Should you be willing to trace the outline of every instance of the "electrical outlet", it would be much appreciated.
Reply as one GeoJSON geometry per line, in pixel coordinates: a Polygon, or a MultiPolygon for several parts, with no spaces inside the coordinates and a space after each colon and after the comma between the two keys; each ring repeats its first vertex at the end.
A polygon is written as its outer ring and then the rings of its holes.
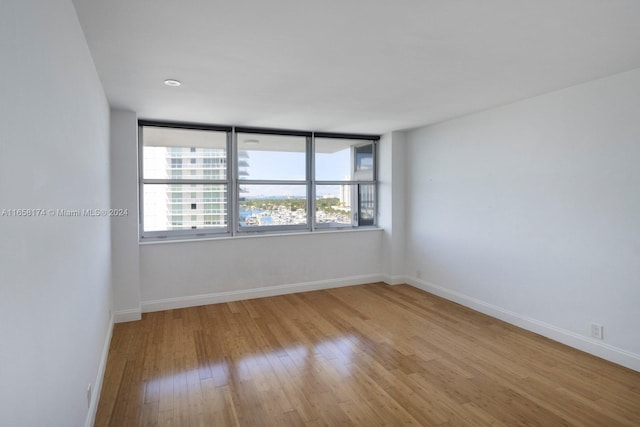
{"type": "Polygon", "coordinates": [[[421,279],[422,277],[422,271],[420,270],[416,270],[416,278],[421,279]]]}
{"type": "Polygon", "coordinates": [[[591,337],[594,338],[602,340],[603,338],[603,326],[599,324],[593,323],[591,323],[590,327],[591,337]]]}
{"type": "Polygon", "coordinates": [[[90,407],[92,398],[92,385],[93,384],[89,383],[87,389],[87,401],[88,407],[90,407]]]}

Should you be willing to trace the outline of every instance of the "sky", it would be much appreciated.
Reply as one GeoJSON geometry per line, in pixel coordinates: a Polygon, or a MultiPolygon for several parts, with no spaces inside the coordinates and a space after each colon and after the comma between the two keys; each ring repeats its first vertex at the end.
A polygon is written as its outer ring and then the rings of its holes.
{"type": "MultiPolygon", "coordinates": [[[[306,165],[305,153],[299,152],[245,150],[250,157],[246,160],[249,166],[246,170],[250,173],[244,179],[255,180],[265,179],[270,180],[296,180],[305,181],[306,165]]],[[[351,163],[351,149],[348,147],[342,150],[331,153],[317,153],[315,158],[316,176],[317,180],[350,180],[351,163]]],[[[306,185],[282,186],[266,185],[247,187],[243,186],[251,191],[243,195],[247,197],[257,197],[280,196],[302,197],[306,195],[306,185]]],[[[145,177],[149,178],[168,178],[165,161],[166,151],[165,147],[145,147],[145,170],[149,172],[145,177]]],[[[341,186],[331,185],[317,187],[316,192],[318,197],[329,196],[339,196],[341,186]]]]}
{"type": "MultiPolygon", "coordinates": [[[[250,166],[246,169],[250,174],[244,179],[297,180],[305,181],[305,153],[297,152],[252,151],[245,150],[249,155],[247,162],[250,166]]],[[[320,180],[342,180],[349,179],[350,173],[350,148],[330,154],[317,153],[315,162],[316,170],[316,178],[320,180]]],[[[302,197],[306,196],[306,186],[281,186],[267,185],[265,186],[242,186],[250,191],[243,196],[250,198],[273,196],[281,196],[302,197]]],[[[340,196],[340,186],[319,186],[316,190],[317,197],[328,196],[340,196]]]]}
{"type": "MultiPolygon", "coordinates": [[[[245,179],[299,180],[305,180],[305,154],[300,152],[247,151],[249,155],[249,159],[247,159],[249,176],[245,179]]],[[[349,179],[350,173],[350,149],[345,149],[334,153],[328,154],[320,153],[316,154],[315,166],[316,166],[316,179],[321,180],[342,180],[349,179]]]]}

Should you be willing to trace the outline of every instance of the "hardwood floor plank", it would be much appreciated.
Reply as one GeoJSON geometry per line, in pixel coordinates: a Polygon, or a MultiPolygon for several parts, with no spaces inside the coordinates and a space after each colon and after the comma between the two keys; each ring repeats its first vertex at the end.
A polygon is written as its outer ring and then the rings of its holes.
{"type": "Polygon", "coordinates": [[[435,426],[640,426],[640,373],[626,369],[406,285],[392,286],[377,283],[334,289],[144,314],[141,321],[115,325],[95,425],[124,427],[133,426],[371,426],[394,425],[435,426]]]}

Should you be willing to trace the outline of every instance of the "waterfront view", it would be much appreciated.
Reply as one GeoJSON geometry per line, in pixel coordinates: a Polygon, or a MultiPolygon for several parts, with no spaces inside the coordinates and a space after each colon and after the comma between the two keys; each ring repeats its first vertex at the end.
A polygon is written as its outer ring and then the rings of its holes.
{"type": "MultiPolygon", "coordinates": [[[[245,200],[240,202],[239,222],[241,227],[248,226],[268,226],[302,224],[306,224],[307,220],[306,199],[302,198],[277,198],[275,199],[257,199],[245,200]]],[[[341,201],[339,197],[329,197],[325,196],[316,200],[316,220],[317,224],[336,225],[351,225],[351,209],[345,201],[341,201]]]]}

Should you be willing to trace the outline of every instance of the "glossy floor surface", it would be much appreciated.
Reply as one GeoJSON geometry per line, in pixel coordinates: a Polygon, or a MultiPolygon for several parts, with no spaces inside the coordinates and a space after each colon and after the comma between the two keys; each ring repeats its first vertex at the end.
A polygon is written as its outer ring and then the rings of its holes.
{"type": "Polygon", "coordinates": [[[145,314],[141,321],[115,325],[96,422],[96,426],[396,426],[403,425],[426,426],[566,426],[640,426],[640,374],[559,344],[408,286],[372,284],[145,314]]]}

